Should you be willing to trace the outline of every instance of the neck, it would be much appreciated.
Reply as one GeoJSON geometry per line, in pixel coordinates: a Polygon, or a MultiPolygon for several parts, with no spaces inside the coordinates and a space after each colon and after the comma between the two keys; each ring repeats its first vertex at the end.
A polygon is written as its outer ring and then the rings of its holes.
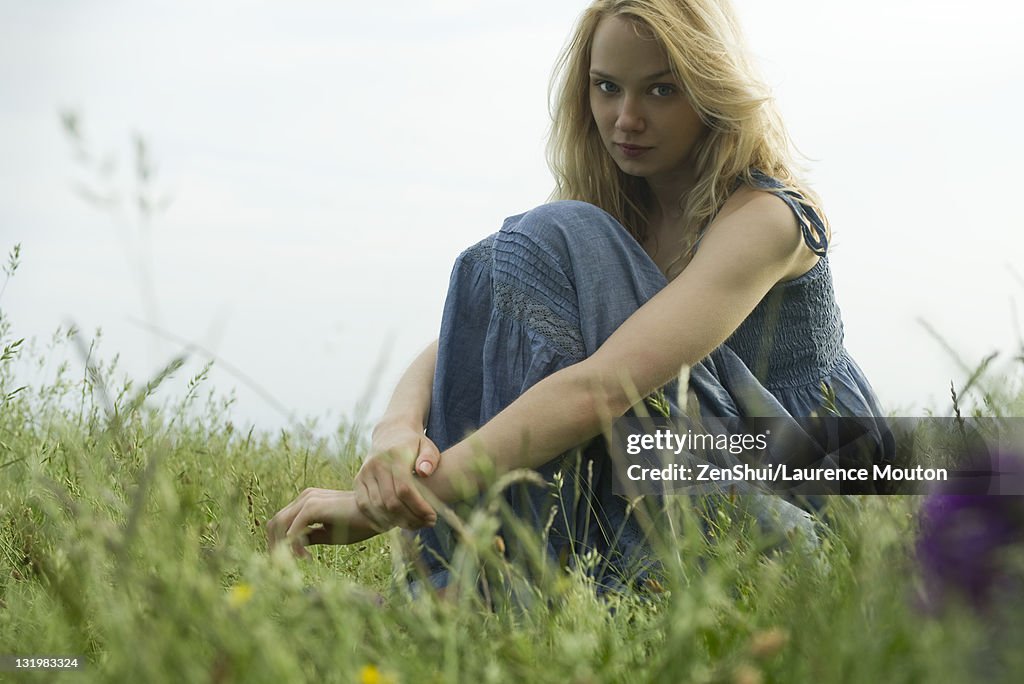
{"type": "Polygon", "coordinates": [[[647,183],[653,197],[653,219],[658,222],[677,222],[682,218],[685,199],[697,182],[691,169],[687,169],[668,175],[655,178],[648,178],[647,183]]]}

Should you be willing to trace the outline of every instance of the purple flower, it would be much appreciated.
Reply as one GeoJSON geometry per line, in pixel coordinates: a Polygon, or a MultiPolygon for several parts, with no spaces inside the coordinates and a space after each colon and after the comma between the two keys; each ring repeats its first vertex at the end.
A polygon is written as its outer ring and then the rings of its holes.
{"type": "MultiPolygon", "coordinates": [[[[917,554],[924,582],[926,609],[935,612],[955,595],[979,610],[986,611],[997,593],[1020,587],[1020,577],[1015,575],[1007,554],[1016,546],[1024,544],[1024,496],[977,493],[967,493],[953,482],[927,496],[922,506],[917,554]]],[[[1011,478],[1024,472],[1024,459],[1018,456],[1000,455],[993,461],[996,467],[989,470],[1006,472],[1011,478]]]]}

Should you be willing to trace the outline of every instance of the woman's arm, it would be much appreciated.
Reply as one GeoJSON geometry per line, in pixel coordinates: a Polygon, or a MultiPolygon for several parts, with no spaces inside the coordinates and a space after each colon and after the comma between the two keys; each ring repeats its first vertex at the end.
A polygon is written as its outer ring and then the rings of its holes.
{"type": "Polygon", "coordinates": [[[368,519],[377,521],[385,529],[392,524],[413,529],[436,523],[436,513],[412,484],[414,465],[416,473],[425,477],[438,467],[440,454],[436,446],[424,433],[430,407],[438,344],[435,339],[412,363],[400,379],[384,414],[373,430],[371,448],[353,484],[357,507],[368,519]]]}
{"type": "Polygon", "coordinates": [[[421,432],[425,429],[430,407],[434,374],[439,341],[435,340],[414,359],[397,384],[384,414],[374,429],[374,435],[393,427],[408,427],[421,432]]]}

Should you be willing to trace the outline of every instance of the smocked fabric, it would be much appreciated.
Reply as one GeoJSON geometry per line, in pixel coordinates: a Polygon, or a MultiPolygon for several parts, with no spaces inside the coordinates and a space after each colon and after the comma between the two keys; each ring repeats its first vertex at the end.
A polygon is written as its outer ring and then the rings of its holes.
{"type": "Polygon", "coordinates": [[[813,383],[830,374],[844,355],[842,323],[832,287],[832,278],[827,257],[822,257],[812,269],[795,280],[779,284],[763,299],[726,342],[765,387],[770,390],[801,387],[813,383]]]}

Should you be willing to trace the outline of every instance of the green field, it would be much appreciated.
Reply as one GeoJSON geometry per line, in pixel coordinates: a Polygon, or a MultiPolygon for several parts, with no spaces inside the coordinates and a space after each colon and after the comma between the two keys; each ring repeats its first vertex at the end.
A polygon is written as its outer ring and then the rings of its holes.
{"type": "MultiPolygon", "coordinates": [[[[300,427],[274,434],[241,432],[228,419],[230,404],[207,385],[205,369],[193,375],[173,363],[168,374],[147,384],[129,382],[75,331],[59,331],[47,345],[19,344],[15,326],[0,313],[0,611],[0,656],[79,656],[85,667],[75,672],[1,672],[0,681],[251,682],[734,682],[940,682],[1019,681],[1024,673],[1021,620],[1011,597],[980,613],[952,598],[939,612],[921,609],[923,586],[914,555],[920,497],[837,498],[819,551],[766,551],[755,529],[725,506],[713,517],[711,537],[693,532],[696,512],[677,506],[675,543],[661,551],[665,577],[642,594],[597,599],[582,572],[547,568],[527,590],[531,606],[503,601],[503,578],[514,574],[493,544],[497,520],[483,511],[465,520],[469,551],[459,560],[462,577],[487,577],[493,608],[470,591],[448,600],[409,597],[394,575],[399,567],[388,535],[351,547],[317,547],[310,561],[268,554],[262,524],[306,486],[343,488],[350,483],[368,443],[362,425],[340,425],[330,438],[314,437],[300,427]],[[44,369],[47,380],[23,386],[20,368],[44,369]],[[154,399],[157,384],[176,400],[154,399]]],[[[1021,415],[1019,362],[1005,396],[994,396],[973,382],[980,414],[1021,415]]]]}

